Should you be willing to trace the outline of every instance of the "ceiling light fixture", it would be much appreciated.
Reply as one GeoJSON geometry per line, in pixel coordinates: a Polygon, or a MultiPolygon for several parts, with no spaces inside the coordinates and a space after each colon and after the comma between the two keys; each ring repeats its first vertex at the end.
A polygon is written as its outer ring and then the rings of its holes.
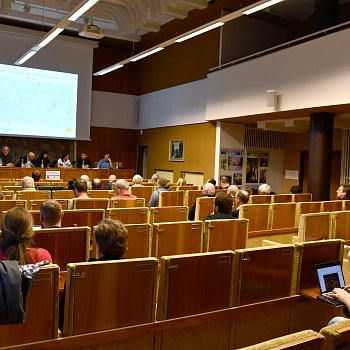
{"type": "Polygon", "coordinates": [[[252,14],[253,13],[261,10],[271,6],[283,1],[284,0],[271,0],[266,2],[251,8],[243,12],[243,14],[248,15],[252,14]]]}
{"type": "Polygon", "coordinates": [[[72,11],[66,16],[53,28],[41,39],[29,50],[19,59],[15,63],[15,65],[20,65],[24,63],[55,38],[64,30],[64,28],[70,24],[70,22],[74,21],[87,11],[100,0],[84,0],[72,11]]]}
{"type": "Polygon", "coordinates": [[[243,14],[252,13],[273,5],[284,0],[263,0],[256,2],[260,5],[253,7],[247,6],[242,9],[233,12],[221,17],[202,26],[196,28],[189,32],[185,33],[182,35],[165,41],[157,45],[160,45],[154,49],[152,49],[140,53],[134,57],[127,58],[109,67],[103,69],[93,74],[95,76],[103,75],[101,73],[108,70],[105,74],[116,69],[121,68],[120,66],[123,66],[128,63],[133,62],[150,55],[163,49],[169,46],[174,44],[174,42],[181,42],[193,37],[199,35],[208,31],[215,28],[219,27],[228,22],[243,16],[243,14]],[[109,70],[107,69],[112,68],[109,70]]]}
{"type": "Polygon", "coordinates": [[[130,61],[134,62],[144,58],[151,55],[164,49],[164,47],[158,47],[156,48],[141,54],[135,57],[130,59],[130,61]]]}
{"type": "Polygon", "coordinates": [[[122,68],[125,65],[121,64],[116,64],[114,65],[113,65],[102,70],[93,74],[95,76],[100,76],[108,73],[115,70],[122,68]]]}
{"type": "Polygon", "coordinates": [[[179,38],[174,41],[179,43],[194,37],[209,31],[224,25],[224,23],[222,22],[217,22],[201,29],[186,35],[179,38]]]}

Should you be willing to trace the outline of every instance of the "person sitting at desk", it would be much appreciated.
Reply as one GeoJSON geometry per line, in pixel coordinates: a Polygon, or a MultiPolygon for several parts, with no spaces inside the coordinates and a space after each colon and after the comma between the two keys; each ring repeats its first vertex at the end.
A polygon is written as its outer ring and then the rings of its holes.
{"type": "Polygon", "coordinates": [[[111,160],[109,154],[105,154],[104,158],[99,161],[98,164],[98,168],[103,169],[112,169],[113,167],[112,161],[111,160]]]}
{"type": "Polygon", "coordinates": [[[11,154],[8,146],[3,146],[1,151],[0,158],[2,166],[6,166],[9,167],[14,166],[14,162],[13,155],[11,154]]]}
{"type": "Polygon", "coordinates": [[[35,155],[33,152],[29,152],[26,156],[21,157],[19,161],[16,163],[16,167],[27,167],[25,168],[35,167],[35,155]]]}
{"type": "Polygon", "coordinates": [[[50,160],[48,158],[48,152],[43,150],[40,154],[38,158],[35,163],[35,166],[38,167],[46,168],[50,167],[50,160]]]}
{"type": "Polygon", "coordinates": [[[57,167],[70,168],[72,167],[72,165],[69,159],[69,153],[63,153],[61,157],[61,158],[58,159],[57,163],[57,167]]]}
{"type": "Polygon", "coordinates": [[[91,159],[87,157],[87,152],[82,152],[80,157],[77,160],[77,168],[92,168],[92,164],[91,159]]]}

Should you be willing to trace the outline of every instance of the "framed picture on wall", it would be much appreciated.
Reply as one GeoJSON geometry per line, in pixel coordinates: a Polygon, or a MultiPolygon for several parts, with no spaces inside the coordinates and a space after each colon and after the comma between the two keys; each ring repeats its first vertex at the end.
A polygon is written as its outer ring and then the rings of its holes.
{"type": "Polygon", "coordinates": [[[179,140],[181,141],[169,141],[169,160],[172,161],[184,161],[184,140],[179,140]]]}

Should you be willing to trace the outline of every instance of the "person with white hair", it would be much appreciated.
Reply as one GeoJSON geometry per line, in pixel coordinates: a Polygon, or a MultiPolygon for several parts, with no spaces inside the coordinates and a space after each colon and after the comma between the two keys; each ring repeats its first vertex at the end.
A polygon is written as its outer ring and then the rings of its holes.
{"type": "Polygon", "coordinates": [[[230,185],[227,189],[227,194],[232,197],[235,197],[236,194],[239,190],[238,186],[234,185],[230,185]]]}
{"type": "Polygon", "coordinates": [[[261,195],[267,195],[271,194],[271,187],[267,184],[261,184],[258,189],[258,194],[261,195]]]}
{"type": "MultiPolygon", "coordinates": [[[[202,196],[200,197],[215,197],[215,186],[211,183],[207,183],[209,182],[205,183],[202,189],[202,196]]],[[[196,203],[196,201],[193,206],[190,208],[188,216],[188,220],[194,221],[193,220],[195,219],[196,203]]]]}
{"type": "MultiPolygon", "coordinates": [[[[21,181],[22,191],[26,191],[27,192],[32,191],[36,191],[35,184],[34,185],[34,180],[33,178],[29,176],[24,176],[21,181]]],[[[17,193],[14,194],[14,199],[17,199],[17,193]]]]}
{"type": "Polygon", "coordinates": [[[106,185],[106,190],[112,190],[112,184],[116,182],[117,178],[116,179],[116,175],[113,174],[109,176],[109,181],[106,185]]]}
{"type": "Polygon", "coordinates": [[[87,190],[91,190],[92,188],[92,184],[88,175],[84,174],[82,175],[81,175],[80,179],[86,181],[87,186],[87,190]]]}
{"type": "Polygon", "coordinates": [[[247,191],[243,190],[239,190],[235,195],[236,208],[233,212],[232,214],[234,218],[238,219],[239,217],[240,206],[244,204],[247,204],[249,200],[249,194],[247,191]]]}
{"type": "Polygon", "coordinates": [[[122,198],[126,199],[131,198],[137,198],[136,196],[132,195],[129,191],[129,183],[124,179],[118,179],[116,182],[115,195],[110,199],[117,199],[122,198]]]}
{"type": "Polygon", "coordinates": [[[138,174],[134,175],[134,176],[132,180],[133,182],[133,187],[139,187],[144,185],[142,185],[143,179],[139,174],[138,174]]]}
{"type": "Polygon", "coordinates": [[[151,182],[149,183],[154,182],[156,185],[159,178],[159,176],[156,172],[155,174],[153,174],[151,178],[148,182],[151,182]]]}

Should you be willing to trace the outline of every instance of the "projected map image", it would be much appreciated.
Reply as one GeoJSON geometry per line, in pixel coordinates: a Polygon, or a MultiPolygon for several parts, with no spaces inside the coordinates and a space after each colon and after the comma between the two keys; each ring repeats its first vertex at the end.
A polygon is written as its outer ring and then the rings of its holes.
{"type": "Polygon", "coordinates": [[[28,68],[5,65],[0,65],[0,122],[2,134],[68,138],[76,138],[76,130],[77,96],[78,78],[78,74],[65,73],[28,68]]]}

